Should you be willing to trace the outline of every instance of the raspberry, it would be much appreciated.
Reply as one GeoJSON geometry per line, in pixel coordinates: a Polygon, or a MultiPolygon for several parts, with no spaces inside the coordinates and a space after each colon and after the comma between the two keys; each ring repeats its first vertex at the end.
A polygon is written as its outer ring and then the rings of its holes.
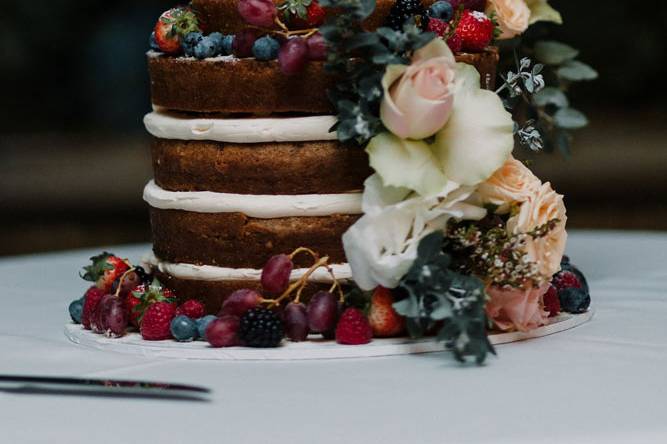
{"type": "Polygon", "coordinates": [[[554,276],[552,280],[552,284],[560,294],[562,290],[570,288],[582,288],[582,284],[580,280],[577,275],[570,271],[561,271],[554,276]]]}
{"type": "Polygon", "coordinates": [[[104,295],[105,295],[105,291],[94,286],[88,289],[84,296],[84,302],[82,314],[81,319],[82,326],[86,329],[91,329],[91,321],[93,320],[93,316],[99,303],[104,295]]]}
{"type": "Polygon", "coordinates": [[[191,299],[186,301],[177,308],[176,312],[176,316],[183,315],[187,316],[191,319],[197,319],[203,317],[205,314],[205,309],[203,304],[197,300],[191,299]]]}
{"type": "Polygon", "coordinates": [[[354,308],[348,308],[343,313],[338,323],[335,334],[336,340],[339,344],[352,345],[359,345],[369,343],[372,337],[372,329],[366,317],[361,310],[354,308]]]}
{"type": "Polygon", "coordinates": [[[430,18],[428,22],[427,29],[429,32],[433,32],[440,37],[444,37],[449,30],[449,25],[442,20],[434,18],[430,18]]]}
{"type": "Polygon", "coordinates": [[[238,333],[239,338],[245,345],[250,347],[265,348],[278,347],[284,336],[284,328],[283,323],[276,313],[268,309],[262,308],[255,308],[247,311],[241,318],[238,333]]]}
{"type": "Polygon", "coordinates": [[[325,20],[326,12],[319,4],[316,0],[313,0],[307,9],[307,21],[309,25],[313,27],[317,27],[321,25],[325,20]]]}
{"type": "Polygon", "coordinates": [[[451,50],[455,53],[461,52],[463,44],[462,40],[459,35],[455,33],[447,40],[447,43],[451,50]]]}
{"type": "Polygon", "coordinates": [[[551,285],[545,295],[543,299],[545,310],[549,312],[549,317],[553,317],[558,315],[560,313],[561,309],[560,301],[557,290],[555,286],[551,285]]]}
{"type": "Polygon", "coordinates": [[[163,340],[171,338],[170,324],[175,315],[175,308],[173,303],[164,302],[156,302],[148,306],[144,313],[141,323],[140,331],[142,336],[145,340],[163,340]]]}

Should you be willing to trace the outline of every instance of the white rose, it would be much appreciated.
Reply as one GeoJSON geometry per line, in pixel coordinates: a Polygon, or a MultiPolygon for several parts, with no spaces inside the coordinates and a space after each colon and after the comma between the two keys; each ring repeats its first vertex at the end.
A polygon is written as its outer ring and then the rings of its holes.
{"type": "Polygon", "coordinates": [[[495,13],[502,33],[498,39],[510,39],[523,33],[529,26],[531,18],[531,11],[524,0],[489,0],[487,8],[487,14],[495,13]]]}

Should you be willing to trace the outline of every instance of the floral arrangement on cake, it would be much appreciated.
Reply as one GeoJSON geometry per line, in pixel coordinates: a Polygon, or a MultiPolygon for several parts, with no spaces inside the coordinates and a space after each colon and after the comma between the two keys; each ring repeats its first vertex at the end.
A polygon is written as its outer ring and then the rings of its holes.
{"type": "Polygon", "coordinates": [[[330,259],[306,247],[270,257],[261,273],[261,289],[241,289],[227,296],[218,313],[210,314],[200,301],[179,298],[147,269],[108,253],[93,257],[81,277],[94,283],[83,298],[70,303],[72,320],[97,333],[118,337],[135,328],[145,340],[206,340],[214,347],[242,346],[277,347],[286,338],[297,343],[316,333],[344,345],[360,345],[381,337],[436,335],[462,362],[471,357],[481,364],[494,349],[487,337],[491,331],[528,331],[546,325],[562,312],[578,314],[589,310],[590,296],[585,277],[564,255],[567,237],[565,201],[548,182],[543,182],[512,154],[517,144],[532,150],[569,150],[569,131],[587,125],[586,116],[571,107],[566,92],[572,82],[595,79],[596,71],[576,59],[578,52],[565,44],[544,40],[525,47],[521,36],[536,22],[561,23],[561,16],[544,0],[444,0],[422,3],[416,0],[399,0],[391,5],[378,27],[369,25],[378,19],[375,0],[239,0],[237,8],[246,25],[232,34],[206,31],[205,20],[194,6],[172,8],[160,17],[151,36],[151,48],[157,55],[203,61],[227,57],[277,63],[284,76],[299,75],[311,61],[322,63],[336,82],[327,93],[338,115],[333,130],[340,141],[366,151],[374,174],[365,181],[362,200],[363,214],[341,238],[354,280],[339,280],[330,259]],[[329,274],[332,285],[305,299],[304,290],[315,273],[329,274]],[[499,75],[499,86],[495,88],[499,46],[514,53],[512,69],[499,75]],[[296,257],[308,257],[311,264],[297,280],[291,280],[296,257]],[[521,49],[536,60],[519,56],[521,49]]]}

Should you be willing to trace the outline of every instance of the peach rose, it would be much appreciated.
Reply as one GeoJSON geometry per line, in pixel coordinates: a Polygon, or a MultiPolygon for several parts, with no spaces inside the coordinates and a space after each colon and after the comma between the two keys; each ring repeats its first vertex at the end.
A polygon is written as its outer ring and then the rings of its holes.
{"type": "Polygon", "coordinates": [[[538,189],[536,193],[521,205],[519,212],[508,220],[507,225],[508,231],[513,234],[529,233],[553,220],[559,220],[554,229],[550,230],[545,236],[540,238],[526,237],[526,249],[527,257],[537,265],[539,273],[547,280],[560,270],[560,264],[565,248],[567,239],[566,224],[567,219],[563,196],[556,193],[552,188],[550,183],[545,183],[538,189]]]}
{"type": "Polygon", "coordinates": [[[511,205],[517,203],[521,203],[527,200],[532,196],[536,194],[541,185],[541,181],[521,162],[512,157],[510,157],[501,168],[494,173],[489,179],[478,187],[478,194],[484,204],[490,204],[498,206],[497,213],[502,214],[509,212],[511,205]]]}
{"type": "Polygon", "coordinates": [[[501,34],[498,39],[510,39],[523,33],[529,27],[531,16],[531,11],[524,0],[489,0],[487,8],[487,14],[495,13],[501,30],[501,34]]]}
{"type": "Polygon", "coordinates": [[[382,80],[384,95],[380,110],[380,116],[385,127],[400,138],[420,140],[432,136],[446,124],[452,111],[454,98],[453,91],[456,64],[453,54],[445,42],[440,39],[435,39],[416,52],[410,66],[400,65],[389,65],[382,80]]]}
{"type": "Polygon", "coordinates": [[[516,330],[525,332],[547,324],[549,313],[544,310],[543,297],[550,285],[546,283],[537,288],[530,284],[525,288],[520,288],[489,286],[486,290],[490,298],[486,306],[487,315],[498,329],[502,331],[512,331],[516,330]]]}

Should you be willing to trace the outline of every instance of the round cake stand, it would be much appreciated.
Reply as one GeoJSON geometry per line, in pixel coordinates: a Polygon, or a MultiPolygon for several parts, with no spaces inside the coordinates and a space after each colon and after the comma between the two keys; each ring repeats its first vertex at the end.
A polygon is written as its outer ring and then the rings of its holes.
{"type": "MultiPolygon", "coordinates": [[[[213,348],[203,341],[189,342],[177,342],[172,340],[158,341],[144,341],[138,333],[131,333],[122,338],[113,339],[84,330],[81,325],[67,324],[63,330],[68,339],[77,344],[97,349],[122,353],[142,355],[148,357],[200,360],[277,360],[281,361],[298,360],[359,358],[440,352],[444,350],[444,345],[431,337],[417,340],[406,338],[375,339],[369,344],[357,346],[340,345],[333,341],[325,341],[314,335],[309,341],[298,343],[286,342],[279,348],[263,349],[245,347],[213,348]]],[[[498,333],[489,335],[491,343],[497,345],[537,338],[568,330],[589,321],[593,317],[594,310],[590,309],[585,313],[576,315],[562,314],[551,319],[548,325],[526,332],[498,333]]]]}

